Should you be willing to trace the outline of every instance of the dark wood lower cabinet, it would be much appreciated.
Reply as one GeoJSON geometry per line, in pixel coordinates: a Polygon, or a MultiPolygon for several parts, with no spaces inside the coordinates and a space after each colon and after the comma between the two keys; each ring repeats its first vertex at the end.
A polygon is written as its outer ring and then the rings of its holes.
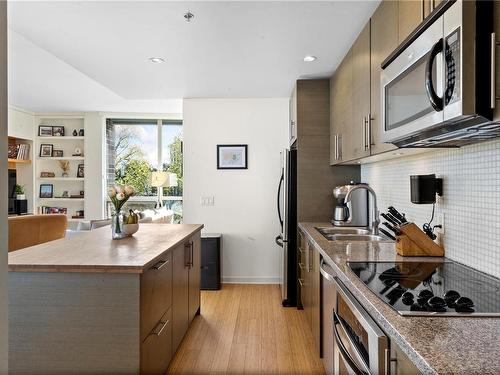
{"type": "Polygon", "coordinates": [[[165,374],[171,359],[184,338],[191,322],[200,309],[201,240],[199,232],[174,248],[142,275],[141,283],[141,374],[165,374]]]}
{"type": "Polygon", "coordinates": [[[173,329],[172,330],[172,342],[174,350],[179,346],[189,326],[188,306],[189,300],[189,277],[188,254],[189,249],[185,243],[174,248],[173,253],[173,269],[172,298],[174,302],[172,308],[173,329]]]}
{"type": "Polygon", "coordinates": [[[154,374],[165,374],[173,354],[172,353],[172,310],[170,307],[161,318],[158,323],[141,344],[141,367],[140,372],[147,375],[154,374]]]}

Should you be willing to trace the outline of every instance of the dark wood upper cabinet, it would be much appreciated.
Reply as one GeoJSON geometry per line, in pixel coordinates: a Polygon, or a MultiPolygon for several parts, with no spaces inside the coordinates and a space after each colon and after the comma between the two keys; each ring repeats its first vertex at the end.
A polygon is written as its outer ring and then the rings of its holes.
{"type": "Polygon", "coordinates": [[[398,46],[398,1],[382,1],[372,16],[371,21],[371,52],[370,57],[371,61],[370,65],[371,69],[371,154],[373,155],[396,149],[396,146],[382,142],[382,126],[381,87],[380,76],[382,71],[381,66],[382,61],[398,46]]]}

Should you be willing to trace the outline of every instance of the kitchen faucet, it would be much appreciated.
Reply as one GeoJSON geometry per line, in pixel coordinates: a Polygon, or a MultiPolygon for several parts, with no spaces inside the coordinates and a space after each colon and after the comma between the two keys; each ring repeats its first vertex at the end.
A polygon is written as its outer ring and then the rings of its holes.
{"type": "Polygon", "coordinates": [[[352,192],[359,189],[364,189],[371,193],[372,197],[371,202],[372,200],[372,208],[373,220],[371,224],[371,231],[373,235],[378,235],[378,227],[380,223],[379,218],[379,214],[377,204],[377,197],[375,192],[369,185],[365,184],[357,184],[350,187],[345,196],[344,201],[349,202],[350,201],[352,192]]]}

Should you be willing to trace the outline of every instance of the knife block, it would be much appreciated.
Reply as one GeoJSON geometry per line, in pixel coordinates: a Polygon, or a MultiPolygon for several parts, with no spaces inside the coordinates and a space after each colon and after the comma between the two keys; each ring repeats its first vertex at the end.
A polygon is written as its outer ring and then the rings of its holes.
{"type": "Polygon", "coordinates": [[[398,254],[402,256],[423,256],[444,257],[444,249],[428,237],[418,226],[413,223],[409,223],[399,227],[401,234],[396,237],[396,249],[398,254]]]}

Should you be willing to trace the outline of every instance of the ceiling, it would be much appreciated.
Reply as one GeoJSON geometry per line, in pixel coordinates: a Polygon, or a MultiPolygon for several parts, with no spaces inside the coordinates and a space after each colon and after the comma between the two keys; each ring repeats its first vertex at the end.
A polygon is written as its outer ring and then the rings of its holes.
{"type": "Polygon", "coordinates": [[[179,107],[182,97],[288,97],[296,78],[328,77],[334,70],[379,3],[375,1],[231,2],[161,2],[127,1],[96,2],[92,1],[19,2],[11,1],[9,5],[10,50],[9,57],[10,82],[9,91],[10,104],[37,111],[68,110],[132,111],[166,112],[179,107]],[[183,16],[188,9],[196,16],[192,22],[186,22],[183,16]],[[148,57],[163,57],[166,63],[152,64],[148,57]],[[319,57],[316,61],[309,63],[302,61],[305,54],[319,57]]]}

